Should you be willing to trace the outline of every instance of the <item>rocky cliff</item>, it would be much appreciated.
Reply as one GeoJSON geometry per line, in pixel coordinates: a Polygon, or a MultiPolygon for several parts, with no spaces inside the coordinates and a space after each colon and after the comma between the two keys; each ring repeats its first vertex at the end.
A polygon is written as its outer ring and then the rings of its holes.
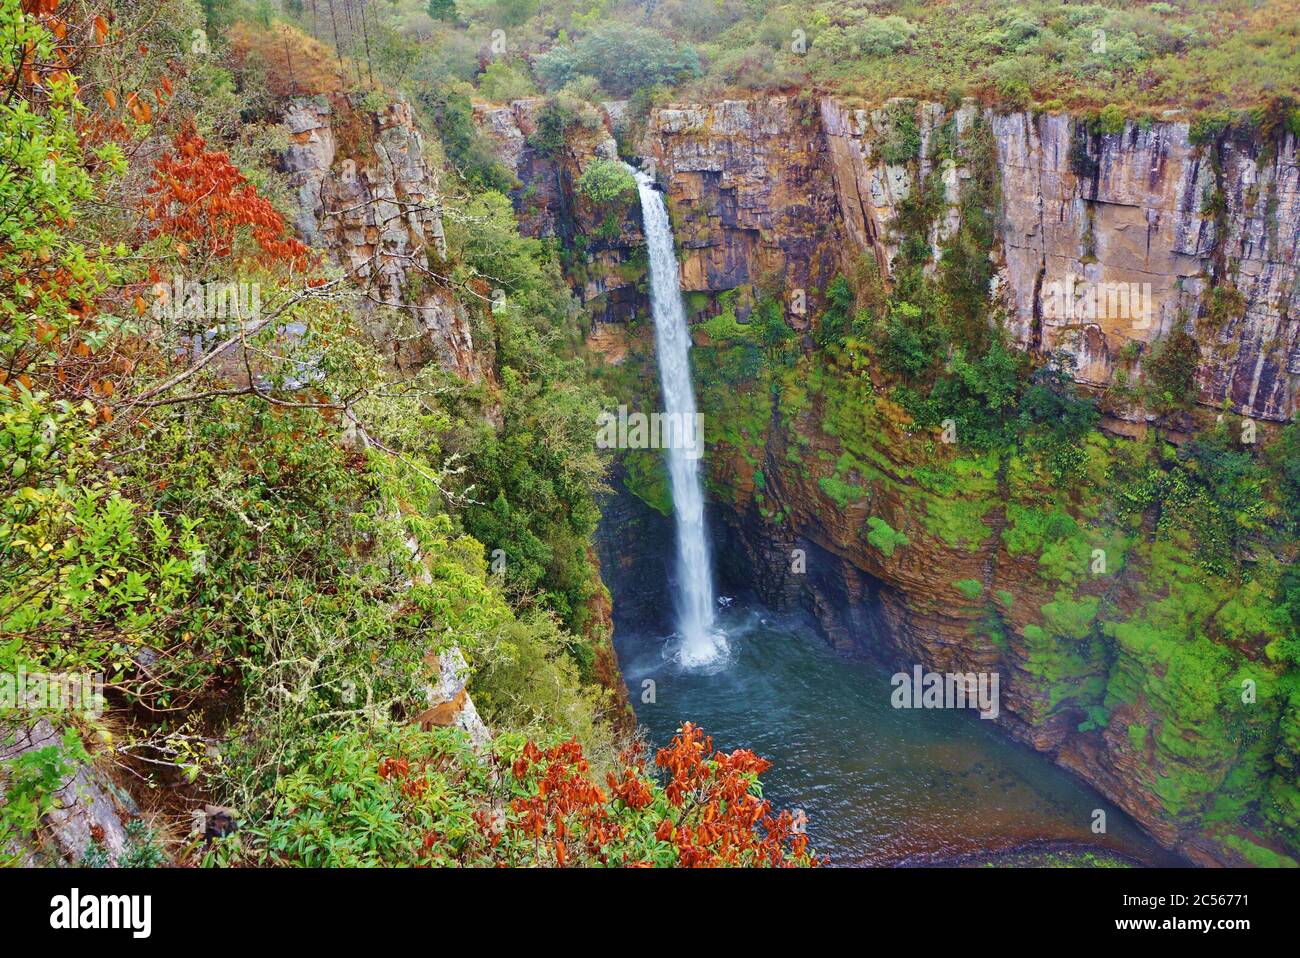
{"type": "MultiPolygon", "coordinates": [[[[1293,419],[1300,373],[1300,326],[1291,315],[1300,269],[1300,170],[1294,133],[1273,144],[1244,142],[1227,135],[1195,145],[1188,122],[1126,123],[1119,132],[1101,133],[1086,119],[1062,115],[982,111],[969,101],[951,111],[938,104],[896,100],[873,109],[852,109],[828,97],[813,103],[780,97],[658,109],[652,113],[642,147],[671,196],[683,255],[683,287],[714,295],[774,277],[785,290],[805,289],[812,304],[833,275],[869,252],[888,274],[901,238],[898,223],[907,202],[928,186],[940,199],[926,236],[936,253],[959,224],[962,189],[971,174],[971,131],[978,118],[991,133],[1001,204],[996,290],[1015,340],[1027,348],[1071,353],[1079,383],[1102,387],[1136,377],[1150,346],[1179,324],[1191,323],[1202,352],[1197,377],[1200,403],[1264,420],[1293,419]]],[[[806,313],[794,306],[787,317],[796,326],[806,323],[806,313]]],[[[1141,421],[1145,412],[1129,408],[1119,415],[1141,421]]]]}
{"type": "MultiPolygon", "coordinates": [[[[1156,416],[1110,387],[1137,380],[1153,346],[1177,327],[1190,331],[1200,349],[1194,379],[1200,405],[1277,423],[1293,419],[1300,373],[1300,327],[1290,313],[1300,267],[1300,183],[1294,134],[1252,143],[1223,133],[1194,144],[1190,125],[1177,119],[1105,132],[1088,119],[895,101],[860,110],[828,98],[764,97],[652,110],[639,150],[668,193],[681,250],[683,287],[696,320],[727,311],[742,323],[759,295],[780,295],[789,325],[807,331],[830,279],[872,260],[887,285],[902,243],[923,240],[935,260],[960,227],[978,173],[994,184],[993,298],[1015,343],[1030,351],[1070,353],[1077,382],[1100,395],[1110,431],[1088,440],[1084,481],[1064,486],[1030,462],[945,448],[888,400],[877,374],[852,353],[825,356],[805,336],[801,359],[789,372],[766,370],[748,385],[716,375],[723,345],[697,336],[697,389],[710,426],[709,474],[721,574],[778,607],[801,605],[813,613],[834,645],[905,667],[1002,674],[1003,727],[1091,782],[1166,845],[1201,863],[1264,861],[1299,847],[1300,799],[1294,772],[1297,703],[1264,650],[1279,628],[1259,587],[1203,573],[1179,538],[1115,520],[1109,476],[1130,443],[1156,416]],[[1233,703],[1243,680],[1269,690],[1244,710],[1233,703]]],[[[653,371],[618,379],[640,400],[653,371]]],[[[620,545],[612,533],[604,565],[612,573],[620,545]]],[[[528,163],[513,163],[527,190],[532,187],[528,163]]],[[[634,547],[626,563],[644,568],[645,557],[634,547]]]]}
{"type": "MultiPolygon", "coordinates": [[[[717,313],[719,296],[732,290],[741,321],[762,284],[785,291],[788,321],[805,327],[830,279],[870,253],[888,275],[900,241],[899,217],[924,188],[940,197],[926,236],[936,256],[959,225],[963,185],[971,176],[970,134],[978,119],[989,132],[1001,200],[995,293],[1016,342],[1038,351],[1062,350],[1074,357],[1077,382],[1094,388],[1137,379],[1154,343],[1186,324],[1199,342],[1198,399],[1204,406],[1280,423],[1294,418],[1300,371],[1300,326],[1291,315],[1300,271],[1300,174],[1294,133],[1269,145],[1222,134],[1195,144],[1189,122],[1126,123],[1118,132],[1100,133],[1092,120],[1066,115],[982,110],[969,101],[950,111],[939,104],[896,100],[872,109],[852,108],[832,98],[766,97],[656,109],[638,148],[670,195],[682,258],[683,289],[697,318],[717,313]]],[[[476,117],[521,185],[512,193],[525,232],[581,247],[573,284],[597,322],[625,320],[646,306],[635,209],[616,237],[596,238],[596,223],[572,186],[586,160],[615,150],[607,130],[586,131],[553,156],[530,144],[542,101],[525,99],[506,107],[480,107],[476,117]]],[[[1141,408],[1116,407],[1107,411],[1136,425],[1152,418],[1141,408]]]]}
{"type": "Polygon", "coordinates": [[[578,193],[576,185],[585,167],[595,159],[618,160],[618,148],[607,123],[608,112],[568,127],[561,145],[547,145],[537,136],[544,100],[527,98],[502,107],[480,105],[475,112],[476,125],[487,135],[499,159],[520,183],[510,193],[523,235],[558,239],[565,251],[565,272],[570,284],[591,317],[594,328],[603,323],[626,322],[648,307],[644,283],[646,268],[639,205],[632,203],[618,213],[612,229],[605,222],[607,214],[578,193]]]}
{"type": "Polygon", "coordinates": [[[425,157],[423,140],[406,102],[396,98],[378,113],[356,107],[343,95],[296,99],[290,103],[284,119],[292,141],[282,160],[297,198],[296,228],[311,245],[325,249],[366,293],[361,303],[361,319],[387,347],[394,365],[403,370],[434,362],[474,383],[491,376],[491,342],[475,344],[468,310],[445,281],[446,250],[436,179],[425,157]]]}

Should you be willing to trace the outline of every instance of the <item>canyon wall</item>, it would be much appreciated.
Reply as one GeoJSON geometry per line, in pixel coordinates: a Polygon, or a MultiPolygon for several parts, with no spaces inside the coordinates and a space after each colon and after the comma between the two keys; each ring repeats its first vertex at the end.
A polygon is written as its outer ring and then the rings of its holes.
{"type": "Polygon", "coordinates": [[[472,318],[445,280],[445,244],[438,185],[424,154],[423,137],[415,125],[409,104],[399,98],[377,113],[355,107],[344,96],[299,98],[289,103],[284,120],[292,140],[281,160],[297,199],[295,226],[307,243],[323,250],[346,271],[365,294],[360,303],[361,318],[397,368],[410,371],[431,361],[472,382],[492,377],[491,341],[474,343],[472,318]]]}
{"type": "MultiPolygon", "coordinates": [[[[337,94],[292,99],[284,112],[291,143],[281,159],[296,200],[295,226],[302,238],[343,268],[363,294],[356,304],[360,321],[401,376],[433,363],[467,382],[486,385],[491,397],[498,386],[488,303],[495,294],[484,281],[468,291],[453,286],[443,223],[440,185],[409,103],[397,96],[377,111],[337,94]]],[[[535,217],[522,221],[532,235],[573,235],[564,224],[571,220],[594,229],[596,214],[573,193],[572,184],[525,145],[526,134],[535,128],[530,111],[521,106],[518,113],[524,129],[490,113],[480,117],[503,134],[503,160],[522,164],[521,171],[540,185],[535,217]]],[[[469,672],[458,648],[428,662],[440,671],[416,720],[427,725],[459,725],[479,744],[488,737],[465,687],[469,672]]],[[[615,695],[610,717],[623,723],[630,713],[612,642],[612,619],[607,596],[599,591],[588,603],[585,632],[595,652],[594,676],[615,695]]],[[[615,251],[640,248],[639,220],[629,215],[621,231],[606,245],[615,251]]],[[[584,161],[596,156],[617,157],[611,137],[592,136],[588,152],[565,154],[584,161]]],[[[490,400],[482,412],[493,425],[501,426],[501,406],[490,400]]],[[[618,290],[601,287],[583,301],[606,295],[616,303],[618,290]]],[[[599,578],[599,558],[588,550],[594,577],[599,578]]]]}
{"type": "MultiPolygon", "coordinates": [[[[638,149],[669,195],[682,257],[682,284],[695,318],[718,313],[720,295],[729,293],[741,322],[763,286],[784,291],[789,323],[806,329],[830,280],[869,252],[887,275],[898,250],[900,211],[923,188],[941,196],[927,235],[936,260],[959,224],[963,185],[971,178],[971,130],[978,123],[989,132],[1001,200],[994,290],[1014,342],[1039,352],[1062,350],[1073,358],[1078,383],[1099,388],[1137,379],[1153,345],[1181,325],[1193,332],[1202,353],[1195,380],[1201,405],[1280,423],[1294,419],[1300,377],[1300,329],[1291,307],[1300,279],[1300,170],[1294,133],[1266,145],[1226,136],[1195,145],[1188,122],[1126,123],[1120,132],[1097,133],[1087,119],[1060,114],[1000,113],[966,102],[951,111],[938,104],[896,100],[872,109],[852,108],[836,100],[776,96],[652,110],[638,149]]],[[[512,193],[524,232],[581,247],[570,278],[596,323],[627,320],[646,308],[638,210],[630,209],[616,237],[597,236],[598,219],[572,188],[586,161],[615,153],[614,139],[604,130],[579,130],[556,156],[530,145],[542,100],[525,100],[503,107],[478,107],[477,120],[521,185],[512,193]]],[[[1140,408],[1113,408],[1110,415],[1139,425],[1152,418],[1140,408]]]]}
{"type": "MultiPolygon", "coordinates": [[[[1300,324],[1291,316],[1300,270],[1300,170],[1294,133],[1271,145],[1246,143],[1228,137],[1194,146],[1188,122],[1126,123],[1119,133],[1093,133],[1086,119],[1062,115],[981,111],[970,100],[950,112],[938,104],[894,101],[874,109],[851,109],[829,97],[810,105],[793,98],[778,97],[659,109],[652,112],[642,146],[672,199],[683,257],[683,289],[716,294],[777,276],[784,290],[805,289],[813,304],[832,276],[871,252],[887,274],[901,241],[896,228],[903,205],[922,187],[941,195],[928,238],[936,256],[959,224],[963,185],[971,177],[971,131],[977,120],[990,132],[1002,204],[995,290],[1014,340],[1028,349],[1066,351],[1075,359],[1077,382],[1098,387],[1113,385],[1121,371],[1133,381],[1152,345],[1180,323],[1189,323],[1202,349],[1197,382],[1201,404],[1279,423],[1294,418],[1300,373],[1300,324]]],[[[789,311],[787,318],[797,328],[807,324],[807,313],[789,311]]],[[[1144,419],[1142,410],[1126,410],[1125,418],[1144,419]]]]}
{"type": "MultiPolygon", "coordinates": [[[[1245,719],[1198,697],[1204,685],[1229,698],[1242,676],[1270,682],[1268,598],[1202,575],[1181,546],[1147,528],[1121,535],[1103,520],[1112,510],[1107,470],[1127,440],[1157,418],[1130,399],[1113,400],[1107,387],[1140,378],[1142,362],[1173,328],[1185,325],[1201,349],[1195,377],[1200,405],[1277,423],[1293,419],[1300,373],[1300,326],[1290,315],[1300,267],[1300,188],[1295,135],[1252,145],[1225,135],[1196,146],[1187,123],[1173,120],[1100,134],[1085,119],[897,101],[859,110],[829,98],[760,97],[652,110],[638,149],[668,194],[681,250],[683,288],[694,320],[730,311],[742,324],[759,295],[779,290],[789,325],[808,332],[832,278],[872,259],[887,285],[902,242],[913,241],[923,199],[923,237],[936,262],[959,228],[978,171],[991,169],[997,210],[991,292],[1013,341],[1032,352],[1063,351],[1074,357],[1076,382],[1100,395],[1110,433],[1087,443],[1086,480],[1066,487],[1017,460],[955,452],[915,428],[855,356],[826,358],[805,335],[799,372],[749,388],[700,380],[719,571],[729,588],[754,589],[772,607],[808,609],[833,645],[901,667],[1002,675],[1002,727],[1093,784],[1167,846],[1202,864],[1262,861],[1297,852],[1293,825],[1300,811],[1290,744],[1300,705],[1276,689],[1245,719]],[[1103,575],[1089,570],[1099,546],[1112,564],[1103,575]],[[1290,822],[1291,840],[1261,822],[1266,807],[1271,822],[1290,822]]],[[[630,547],[629,568],[646,569],[646,557],[607,521],[606,570],[630,547]]],[[[531,186],[528,163],[513,163],[525,193],[531,186]]],[[[648,367],[627,380],[630,390],[654,379],[648,367]]]]}
{"type": "MultiPolygon", "coordinates": [[[[1239,674],[1267,676],[1268,625],[1237,630],[1222,610],[1260,607],[1223,581],[1213,614],[1180,606],[1202,575],[1174,546],[1115,538],[1095,517],[1109,510],[1105,462],[1119,453],[1098,445],[1085,487],[1060,489],[1014,462],[943,452],[850,359],[847,366],[783,386],[770,423],[753,411],[739,434],[728,422],[710,451],[711,484],[722,525],[720,567],[777,607],[803,605],[837,647],[879,657],[895,667],[1001,674],[1004,728],[1094,784],[1167,846],[1203,864],[1244,860],[1242,849],[1282,846],[1241,823],[1247,807],[1289,809],[1295,784],[1287,745],[1267,755],[1239,740],[1219,711],[1194,702],[1202,681],[1231,694],[1227,669],[1208,675],[1179,642],[1240,643],[1239,674]],[[1090,576],[1086,560],[1098,544],[1124,567],[1090,576]],[[1065,515],[1078,529],[1056,540],[1038,539],[1041,526],[1065,515]],[[1177,607],[1178,627],[1162,632],[1150,610],[1177,607]],[[1240,819],[1206,828],[1237,801],[1240,819]]],[[[871,111],[821,101],[821,140],[794,123],[775,134],[771,102],[712,107],[686,127],[675,109],[653,115],[647,141],[682,222],[711,221],[743,203],[756,223],[777,211],[744,178],[754,153],[787,141],[792,180],[835,200],[840,224],[799,254],[847,271],[862,253],[873,256],[888,280],[918,188],[935,190],[924,237],[935,257],[960,224],[961,204],[978,163],[994,162],[1001,207],[993,297],[1002,305],[1013,341],[1035,351],[1064,350],[1076,358],[1075,380],[1096,388],[1139,375],[1142,358],[1177,323],[1187,322],[1202,351],[1196,375],[1201,404],[1281,422],[1294,416],[1298,347],[1289,309],[1300,259],[1294,136],[1287,136],[1271,158],[1227,140],[1197,151],[1184,123],[1098,136],[1067,117],[992,114],[967,103],[948,114],[932,105],[890,104],[871,111]],[[1076,281],[1151,290],[1147,314],[1054,315],[1042,307],[1046,291],[1076,281]],[[696,189],[699,167],[736,167],[735,198],[696,189]],[[749,141],[745,149],[709,149],[716,126],[749,141]],[[1215,307],[1210,289],[1232,288],[1230,316],[1215,307]]],[[[1292,708],[1283,692],[1252,716],[1252,734],[1285,741],[1292,708]]],[[[734,245],[752,277],[769,264],[749,250],[780,245],[760,237],[734,245]]],[[[1153,418],[1140,408],[1110,405],[1116,430],[1153,418]]],[[[779,150],[763,156],[770,177],[784,176],[779,150]]],[[[736,417],[736,404],[715,398],[713,408],[736,417]]]]}

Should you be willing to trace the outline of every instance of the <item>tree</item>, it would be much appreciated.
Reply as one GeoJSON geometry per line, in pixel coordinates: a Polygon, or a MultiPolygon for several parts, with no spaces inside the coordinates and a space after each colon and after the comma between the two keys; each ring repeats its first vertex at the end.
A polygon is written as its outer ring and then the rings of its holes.
{"type": "Polygon", "coordinates": [[[620,24],[600,28],[572,45],[558,45],[535,62],[538,74],[549,90],[559,89],[581,75],[594,76],[606,92],[615,96],[629,96],[640,88],[658,83],[672,83],[702,74],[699,55],[693,46],[677,43],[654,30],[620,24]]]}
{"type": "Polygon", "coordinates": [[[427,10],[429,17],[437,21],[456,22],[460,19],[454,0],[429,0],[427,10]]]}
{"type": "Polygon", "coordinates": [[[187,122],[174,139],[172,149],[157,160],[148,192],[151,198],[146,208],[154,237],[167,236],[192,249],[200,260],[230,256],[245,233],[250,236],[260,251],[253,255],[265,265],[286,264],[292,269],[303,269],[308,259],[308,247],[291,237],[282,217],[233,164],[226,153],[208,150],[204,139],[198,135],[192,122],[187,122]]]}

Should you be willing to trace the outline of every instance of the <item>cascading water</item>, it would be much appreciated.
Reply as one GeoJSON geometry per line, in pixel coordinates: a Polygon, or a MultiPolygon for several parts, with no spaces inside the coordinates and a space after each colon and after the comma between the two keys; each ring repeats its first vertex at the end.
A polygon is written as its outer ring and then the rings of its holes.
{"type": "Polygon", "coordinates": [[[681,292],[671,224],[664,201],[648,174],[634,170],[639,191],[648,251],[652,314],[655,328],[657,358],[667,421],[678,426],[666,448],[674,507],[677,545],[677,628],[681,639],[675,655],[683,666],[702,666],[717,659],[726,649],[725,636],[715,628],[712,571],[704,521],[704,499],[699,467],[703,444],[689,366],[690,337],[681,292]]]}

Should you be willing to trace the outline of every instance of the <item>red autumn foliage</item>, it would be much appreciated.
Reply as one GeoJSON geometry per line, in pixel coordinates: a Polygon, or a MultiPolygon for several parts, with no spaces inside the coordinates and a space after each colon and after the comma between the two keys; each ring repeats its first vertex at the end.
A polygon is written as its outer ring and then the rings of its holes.
{"type": "Polygon", "coordinates": [[[176,135],[171,149],[156,162],[145,210],[153,225],[149,237],[170,236],[184,245],[191,245],[201,258],[233,256],[240,234],[247,229],[259,250],[253,257],[265,266],[284,264],[296,271],[306,267],[310,252],[304,244],[290,236],[283,218],[243,175],[224,152],[211,151],[190,122],[176,135]]]}
{"type": "MultiPolygon", "coordinates": [[[[545,749],[530,740],[514,762],[496,759],[496,778],[502,789],[489,807],[476,809],[471,816],[478,830],[479,844],[472,860],[480,864],[618,865],[633,868],[670,863],[685,867],[792,867],[820,864],[808,851],[808,840],[788,811],[772,816],[770,803],[756,795],[756,779],[771,766],[751,751],[717,752],[701,730],[688,722],[667,748],[658,751],[654,764],[668,776],[662,785],[647,773],[645,759],[635,749],[624,753],[620,772],[607,774],[608,792],[591,781],[590,765],[577,741],[564,742],[545,749]]],[[[396,779],[406,799],[419,799],[427,786],[423,769],[412,769],[404,759],[384,758],[379,767],[380,777],[396,779]]],[[[433,858],[443,837],[432,830],[424,836],[421,854],[433,858]]]]}
{"type": "Polygon", "coordinates": [[[771,764],[745,748],[727,754],[713,751],[712,739],[691,723],[685,723],[669,747],[658,751],[655,764],[669,771],[671,777],[665,791],[669,801],[683,812],[670,833],[661,822],[661,832],[675,842],[681,867],[708,867],[732,865],[764,865],[779,867],[817,863],[809,857],[807,835],[795,831],[793,816],[786,810],[773,818],[770,803],[754,794],[751,785],[771,764]],[[754,827],[761,824],[764,833],[761,837],[754,827]]]}

